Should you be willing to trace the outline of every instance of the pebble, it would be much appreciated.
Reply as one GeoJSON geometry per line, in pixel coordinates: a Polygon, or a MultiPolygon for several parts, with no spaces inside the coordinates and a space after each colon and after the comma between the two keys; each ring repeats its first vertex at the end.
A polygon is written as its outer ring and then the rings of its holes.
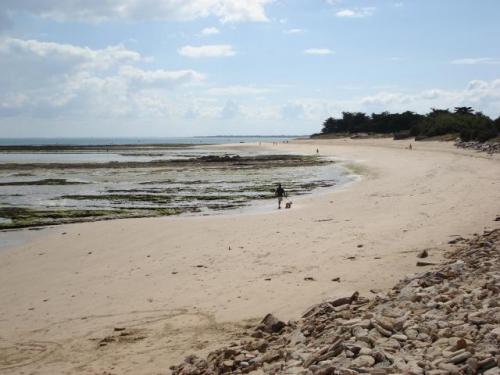
{"type": "Polygon", "coordinates": [[[361,372],[374,375],[399,374],[430,375],[467,374],[500,375],[500,228],[467,239],[460,237],[452,244],[454,248],[445,255],[445,262],[430,270],[407,276],[388,291],[377,291],[371,300],[358,294],[326,301],[313,306],[306,311],[300,320],[286,323],[268,313],[257,327],[233,345],[213,351],[204,359],[189,355],[183,363],[171,368],[173,375],[264,374],[331,375],[355,375],[361,372]]]}

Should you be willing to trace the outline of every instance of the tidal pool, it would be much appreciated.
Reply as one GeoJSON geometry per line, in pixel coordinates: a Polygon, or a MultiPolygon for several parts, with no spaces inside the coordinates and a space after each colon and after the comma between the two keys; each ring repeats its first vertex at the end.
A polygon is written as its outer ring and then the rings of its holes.
{"type": "MultiPolygon", "coordinates": [[[[277,183],[281,183],[292,197],[321,189],[342,185],[352,180],[353,176],[331,159],[315,156],[284,154],[273,151],[245,150],[215,150],[192,146],[170,148],[167,153],[164,148],[147,150],[146,162],[125,161],[113,150],[114,157],[101,163],[93,159],[86,162],[76,161],[64,151],[47,159],[39,158],[40,163],[25,162],[34,156],[27,156],[18,160],[0,163],[0,229],[128,217],[159,216],[182,214],[212,214],[230,209],[251,207],[255,202],[273,198],[273,192],[277,183]],[[154,159],[158,153],[169,154],[159,162],[154,159]]],[[[128,153],[146,152],[143,150],[127,150],[128,153]]],[[[94,157],[95,153],[85,154],[94,157]]]]}

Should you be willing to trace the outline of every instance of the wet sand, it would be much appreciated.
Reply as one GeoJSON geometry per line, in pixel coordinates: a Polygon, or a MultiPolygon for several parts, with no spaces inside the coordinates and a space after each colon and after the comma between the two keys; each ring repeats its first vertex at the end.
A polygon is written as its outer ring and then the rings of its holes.
{"type": "Polygon", "coordinates": [[[429,248],[431,262],[441,259],[436,249],[458,235],[464,236],[500,225],[493,221],[500,212],[500,157],[455,148],[451,143],[417,142],[412,151],[406,149],[409,141],[378,140],[344,140],[304,141],[262,146],[313,154],[334,155],[347,161],[362,177],[358,182],[334,192],[294,198],[291,210],[270,209],[266,212],[208,217],[133,219],[67,225],[37,232],[21,244],[0,249],[0,370],[1,374],[37,373],[100,374],[107,370],[112,373],[149,374],[168,373],[168,367],[193,351],[206,352],[225,340],[237,337],[245,325],[271,312],[283,319],[297,318],[307,307],[324,299],[343,296],[357,290],[366,295],[372,289],[391,287],[402,275],[423,270],[416,267],[416,253],[429,248]]]}

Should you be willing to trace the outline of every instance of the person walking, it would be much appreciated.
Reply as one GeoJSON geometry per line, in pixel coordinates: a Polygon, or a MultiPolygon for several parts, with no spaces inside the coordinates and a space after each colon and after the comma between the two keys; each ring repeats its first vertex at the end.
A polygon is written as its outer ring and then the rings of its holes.
{"type": "Polygon", "coordinates": [[[276,190],[275,191],[275,195],[278,199],[278,209],[281,209],[281,204],[283,200],[283,198],[287,196],[287,194],[285,190],[283,188],[281,184],[278,184],[278,186],[276,190]]]}

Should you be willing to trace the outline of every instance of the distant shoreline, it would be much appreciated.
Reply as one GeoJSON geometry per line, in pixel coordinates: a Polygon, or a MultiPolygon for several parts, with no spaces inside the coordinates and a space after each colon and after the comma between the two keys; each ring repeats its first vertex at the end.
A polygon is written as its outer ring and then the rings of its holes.
{"type": "Polygon", "coordinates": [[[0,147],[30,146],[34,147],[43,146],[52,146],[57,147],[68,146],[103,146],[140,146],[144,147],[148,146],[197,145],[225,144],[242,142],[244,143],[289,140],[291,139],[309,137],[309,135],[257,135],[253,136],[249,135],[230,135],[228,136],[204,136],[182,137],[95,137],[58,137],[8,138],[0,138],[0,147]]]}

